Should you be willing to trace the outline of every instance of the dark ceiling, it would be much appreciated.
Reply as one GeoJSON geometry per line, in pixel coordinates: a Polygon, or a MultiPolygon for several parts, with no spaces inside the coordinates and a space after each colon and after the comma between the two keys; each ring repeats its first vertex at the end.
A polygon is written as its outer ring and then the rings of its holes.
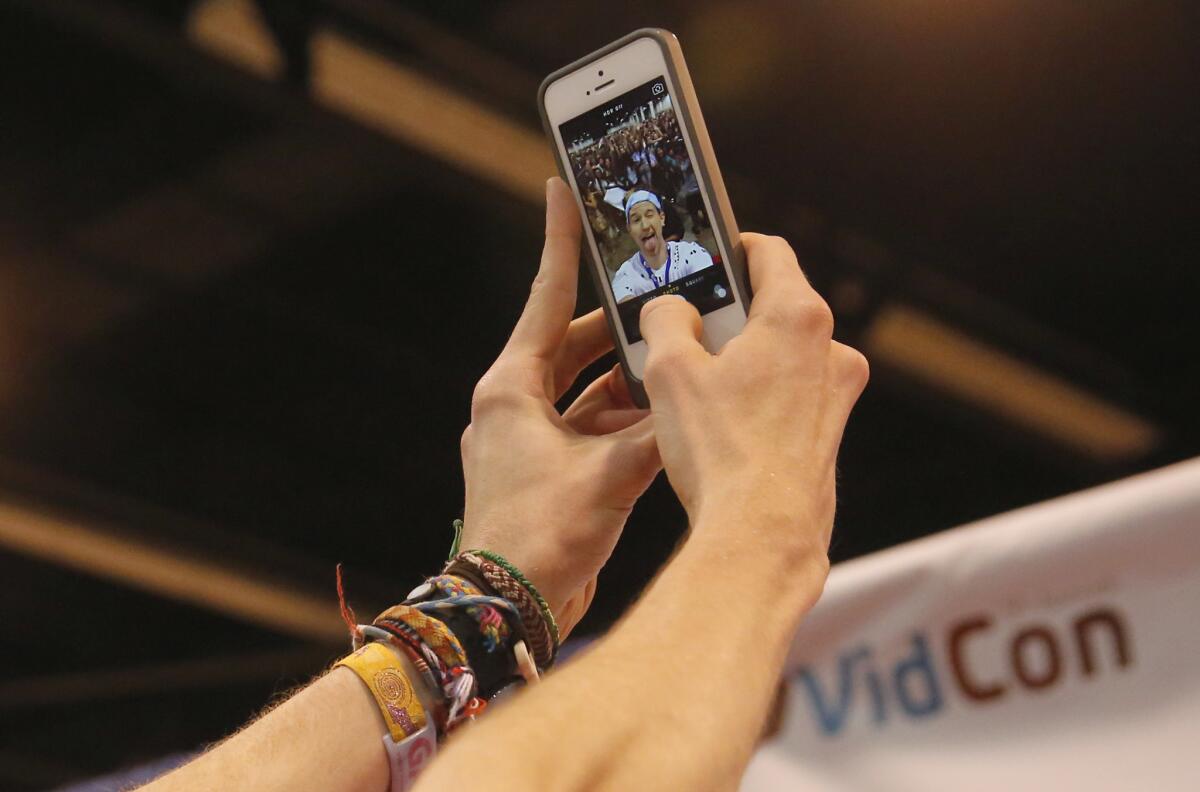
{"type": "MultiPolygon", "coordinates": [[[[540,250],[541,208],[502,184],[311,99],[304,41],[326,25],[536,134],[535,87],[541,75],[636,27],[658,24],[681,34],[742,228],[788,235],[839,315],[839,335],[867,347],[879,312],[900,303],[1014,362],[1032,367],[1152,427],[1152,441],[1118,454],[1095,454],[881,356],[845,439],[834,560],[843,560],[974,519],[1195,455],[1200,449],[1200,364],[1193,352],[1200,218],[1197,20],[1192,3],[669,2],[589,6],[534,0],[495,3],[265,2],[261,8],[286,62],[282,78],[270,82],[197,46],[185,23],[202,3],[0,1],[0,523],[21,523],[9,506],[325,600],[334,618],[333,564],[344,561],[352,597],[364,611],[397,598],[443,557],[463,497],[457,451],[473,384],[495,355],[520,308],[540,250]]],[[[215,740],[338,654],[337,642],[204,606],[204,598],[175,594],[5,539],[0,548],[0,789],[39,789],[215,740]]],[[[685,527],[682,512],[660,479],[634,514],[582,632],[602,631],[661,564],[685,527]]]]}

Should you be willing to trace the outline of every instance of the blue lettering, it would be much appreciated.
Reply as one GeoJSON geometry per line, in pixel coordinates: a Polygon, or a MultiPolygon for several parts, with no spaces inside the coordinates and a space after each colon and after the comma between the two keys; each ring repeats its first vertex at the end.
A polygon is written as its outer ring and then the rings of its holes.
{"type": "Polygon", "coordinates": [[[827,702],[822,686],[811,668],[801,668],[801,676],[814,708],[820,728],[827,735],[837,734],[843,727],[851,705],[853,697],[854,666],[857,661],[870,659],[870,651],[866,646],[841,654],[838,661],[838,690],[836,704],[831,700],[827,702]]]}
{"type": "MultiPolygon", "coordinates": [[[[799,672],[821,731],[830,737],[843,731],[855,701],[856,676],[862,675],[870,706],[872,722],[879,728],[888,720],[887,689],[888,675],[879,673],[873,662],[871,648],[860,645],[841,654],[837,658],[837,679],[834,689],[826,689],[812,668],[804,667],[799,672]]],[[[894,665],[891,676],[896,699],[904,713],[913,718],[931,717],[943,708],[944,700],[926,635],[915,631],[911,638],[911,650],[894,665]]]]}
{"type": "Polygon", "coordinates": [[[886,709],[883,684],[879,674],[873,666],[866,674],[866,683],[872,700],[872,718],[876,725],[882,725],[886,720],[886,709]]]}
{"type": "Polygon", "coordinates": [[[906,713],[914,717],[926,717],[934,714],[942,708],[943,700],[925,636],[919,633],[913,633],[912,639],[913,649],[910,655],[895,665],[893,676],[897,699],[906,713]]]}

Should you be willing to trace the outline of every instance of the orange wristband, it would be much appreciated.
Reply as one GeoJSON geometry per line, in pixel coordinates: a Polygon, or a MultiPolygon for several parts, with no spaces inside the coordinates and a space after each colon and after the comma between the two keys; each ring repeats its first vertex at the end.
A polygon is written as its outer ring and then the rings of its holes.
{"type": "Polygon", "coordinates": [[[355,672],[366,685],[375,699],[393,741],[397,743],[422,730],[428,722],[428,717],[397,654],[382,643],[368,643],[336,663],[335,667],[344,666],[355,672]]]}

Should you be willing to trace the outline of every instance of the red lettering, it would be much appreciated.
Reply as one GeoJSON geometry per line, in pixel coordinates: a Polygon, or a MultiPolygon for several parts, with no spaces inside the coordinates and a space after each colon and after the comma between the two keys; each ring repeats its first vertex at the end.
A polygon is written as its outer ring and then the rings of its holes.
{"type": "MultiPolygon", "coordinates": [[[[1073,663],[1069,638],[1049,623],[1027,623],[1008,639],[1009,664],[1015,680],[982,678],[970,668],[969,645],[972,639],[993,630],[994,620],[989,614],[977,614],[950,624],[946,641],[949,664],[954,680],[964,697],[973,702],[991,701],[1005,696],[1014,683],[1030,691],[1041,692],[1061,682],[1073,663]]],[[[1082,678],[1094,676],[1105,667],[1125,668],[1134,664],[1133,637],[1124,616],[1115,607],[1103,606],[1082,613],[1071,622],[1082,678]]]]}
{"type": "Polygon", "coordinates": [[[1085,613],[1078,617],[1074,623],[1076,642],[1080,655],[1084,674],[1089,676],[1096,672],[1092,643],[1088,636],[1094,633],[1093,627],[1102,625],[1108,627],[1116,653],[1118,667],[1124,668],[1131,664],[1132,660],[1127,639],[1127,633],[1123,621],[1117,612],[1108,608],[1102,608],[1085,613]]]}
{"type": "Polygon", "coordinates": [[[1023,630],[1014,637],[1010,649],[1013,668],[1023,685],[1029,689],[1038,690],[1048,687],[1056,682],[1061,670],[1061,659],[1056,640],[1048,628],[1041,627],[1033,627],[1023,630]],[[1045,670],[1039,675],[1035,675],[1026,664],[1026,653],[1023,649],[1035,641],[1045,647],[1045,654],[1047,661],[1045,670]]]}
{"type": "Polygon", "coordinates": [[[964,645],[969,634],[989,629],[992,621],[986,617],[976,617],[955,624],[949,632],[948,643],[950,665],[956,682],[959,688],[968,699],[976,701],[988,701],[1002,696],[1005,692],[1005,687],[999,683],[987,684],[976,681],[969,674],[965,658],[964,645]]]}

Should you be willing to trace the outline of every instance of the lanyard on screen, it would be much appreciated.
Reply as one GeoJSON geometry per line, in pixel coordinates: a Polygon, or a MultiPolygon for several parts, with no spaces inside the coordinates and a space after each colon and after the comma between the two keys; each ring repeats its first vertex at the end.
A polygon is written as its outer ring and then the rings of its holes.
{"type": "Polygon", "coordinates": [[[664,272],[664,280],[661,282],[647,262],[641,252],[638,253],[640,262],[649,278],[657,289],[669,284],[671,280],[670,274],[671,260],[671,251],[669,247],[667,249],[666,268],[664,272]]]}

